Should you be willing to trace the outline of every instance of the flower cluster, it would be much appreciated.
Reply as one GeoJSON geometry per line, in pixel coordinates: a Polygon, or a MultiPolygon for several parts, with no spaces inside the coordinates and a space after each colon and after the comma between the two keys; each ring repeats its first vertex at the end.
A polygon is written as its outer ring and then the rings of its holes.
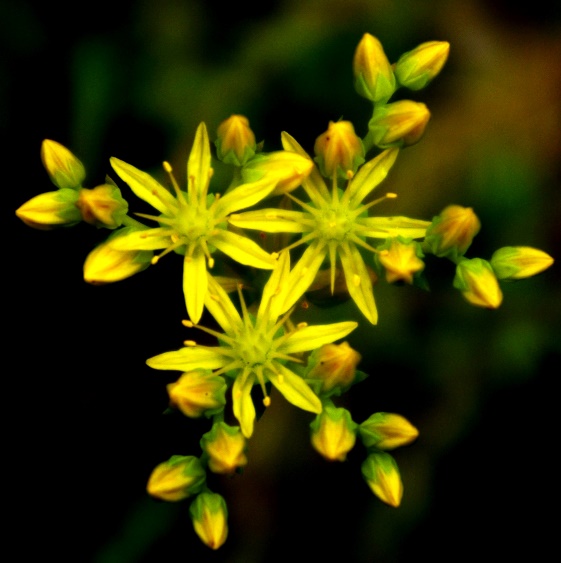
{"type": "Polygon", "coordinates": [[[499,248],[489,259],[465,256],[481,225],[473,209],[451,204],[430,220],[399,215],[370,214],[373,207],[398,197],[391,191],[371,197],[386,180],[402,150],[420,141],[431,116],[425,104],[408,100],[390,101],[398,89],[420,90],[433,80],[447,62],[449,43],[431,40],[404,54],[392,65],[377,38],[366,33],[358,43],[353,60],[356,93],[373,103],[365,137],[358,136],[353,122],[331,120],[309,154],[288,132],[281,132],[282,150],[266,152],[257,141],[246,116],[232,115],[219,125],[213,147],[205,123],[198,126],[187,162],[185,187],[178,182],[169,163],[162,163],[168,186],[134,166],[114,157],[109,162],[122,186],[154,209],[153,213],[129,213],[129,205],[114,179],[92,189],[82,187],[86,176],[83,164],[67,148],[52,140],[42,142],[42,162],[57,190],[35,196],[15,212],[30,227],[49,229],[84,222],[111,231],[108,237],[90,252],[84,263],[84,279],[93,285],[121,281],[157,263],[165,254],[178,254],[183,260],[182,288],[185,302],[185,329],[215,338],[215,345],[206,345],[189,338],[179,350],[166,351],[146,360],[151,369],[179,371],[178,380],[167,385],[170,407],[188,417],[209,419],[210,429],[200,437],[200,455],[175,455],[158,465],[148,478],[147,493],[169,503],[189,499],[194,531],[206,545],[215,550],[227,540],[227,501],[208,486],[208,473],[236,475],[249,463],[248,446],[260,411],[269,406],[275,392],[294,406],[310,413],[310,444],[317,453],[331,462],[344,462],[358,441],[365,451],[360,472],[371,491],[388,506],[399,507],[404,487],[395,460],[388,451],[410,444],[419,435],[416,427],[398,413],[376,412],[358,424],[338,399],[369,375],[357,369],[362,356],[344,340],[359,324],[352,320],[322,324],[292,319],[297,304],[347,298],[369,324],[379,321],[373,285],[380,278],[397,285],[410,284],[427,290],[425,256],[449,259],[455,266],[453,285],[471,305],[495,309],[503,302],[500,282],[533,276],[548,268],[554,260],[544,251],[524,246],[499,248]],[[228,187],[213,185],[213,165],[232,171],[228,187]],[[218,326],[200,324],[205,311],[218,326]]]}

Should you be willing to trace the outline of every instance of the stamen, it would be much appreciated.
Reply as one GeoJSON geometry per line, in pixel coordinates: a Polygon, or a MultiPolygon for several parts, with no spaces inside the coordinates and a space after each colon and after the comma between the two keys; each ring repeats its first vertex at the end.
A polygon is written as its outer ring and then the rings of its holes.
{"type": "Polygon", "coordinates": [[[318,213],[318,209],[307,204],[302,201],[294,196],[290,193],[286,193],[286,197],[287,196],[291,199],[297,203],[303,208],[315,215],[318,213]]]}
{"type": "Polygon", "coordinates": [[[183,194],[174,176],[172,167],[169,162],[165,161],[163,163],[163,167],[166,173],[168,173],[171,183],[174,189],[176,195],[179,202],[185,205],[187,203],[183,194]]]}
{"type": "Polygon", "coordinates": [[[270,399],[267,393],[265,382],[265,377],[263,373],[263,369],[262,366],[256,366],[254,370],[262,390],[264,396],[263,403],[266,407],[270,405],[270,399]]]}
{"type": "Polygon", "coordinates": [[[351,213],[356,217],[371,207],[388,199],[394,199],[398,197],[397,194],[390,192],[381,197],[374,200],[366,204],[361,205],[356,209],[351,213]]]}
{"type": "MultiPolygon", "coordinates": [[[[229,345],[233,347],[236,341],[224,333],[220,333],[212,329],[196,324],[189,320],[182,320],[183,325],[189,328],[196,328],[211,335],[216,337],[219,340],[225,342],[229,345]]],[[[216,351],[220,352],[223,351],[219,349],[216,351]]]]}
{"type": "Polygon", "coordinates": [[[304,236],[299,240],[286,247],[283,248],[283,251],[289,251],[298,246],[316,238],[317,238],[317,233],[315,232],[310,232],[304,236]]]}
{"type": "Polygon", "coordinates": [[[149,214],[141,213],[134,213],[134,215],[140,217],[162,223],[169,226],[173,226],[175,223],[175,219],[170,218],[162,216],[157,216],[149,214]]]}
{"type": "Polygon", "coordinates": [[[337,252],[336,254],[337,243],[330,242],[328,247],[329,251],[330,269],[330,280],[331,294],[334,295],[336,272],[336,260],[337,252]]]}
{"type": "Polygon", "coordinates": [[[338,191],[337,180],[337,171],[335,171],[332,178],[332,204],[335,205],[339,203],[338,191]]]}
{"type": "Polygon", "coordinates": [[[172,244],[165,249],[158,255],[154,256],[151,260],[151,264],[154,265],[163,257],[171,252],[177,248],[178,248],[184,245],[185,244],[181,239],[176,242],[172,244]]]}
{"type": "MultiPolygon", "coordinates": [[[[355,243],[357,245],[362,247],[371,252],[377,252],[377,250],[362,239],[353,233],[349,233],[348,236],[348,240],[355,243]]],[[[360,227],[356,229],[354,229],[359,231],[362,230],[360,227]]],[[[368,228],[364,228],[365,231],[368,231],[368,228]]]]}
{"type": "Polygon", "coordinates": [[[242,313],[244,324],[248,325],[251,324],[250,321],[249,314],[246,305],[245,300],[242,293],[243,285],[242,283],[238,283],[237,286],[237,290],[242,310],[242,313]]]}

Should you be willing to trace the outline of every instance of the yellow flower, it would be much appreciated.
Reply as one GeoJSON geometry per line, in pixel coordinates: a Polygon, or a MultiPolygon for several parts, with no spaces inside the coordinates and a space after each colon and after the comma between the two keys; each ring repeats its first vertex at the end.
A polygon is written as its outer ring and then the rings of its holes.
{"type": "Polygon", "coordinates": [[[205,124],[201,123],[198,128],[187,166],[187,192],[182,191],[171,174],[171,166],[164,162],[164,167],[170,175],[176,197],[146,173],[116,158],[111,157],[111,164],[121,179],[127,183],[135,194],[159,211],[161,215],[137,215],[159,222],[159,227],[133,232],[114,241],[114,249],[128,251],[165,249],[160,256],[175,251],[184,254],[183,287],[188,315],[193,322],[198,322],[201,318],[207,293],[207,265],[212,268],[214,261],[211,255],[215,247],[243,265],[272,270],[276,260],[250,239],[229,231],[227,220],[228,214],[255,204],[270,193],[286,176],[294,172],[288,167],[273,174],[265,174],[257,181],[240,185],[221,196],[207,193],[212,175],[210,145],[205,124]]]}
{"type": "Polygon", "coordinates": [[[389,243],[377,248],[379,251],[376,257],[379,262],[385,269],[387,283],[393,283],[399,281],[412,284],[414,280],[414,276],[423,270],[425,266],[419,255],[423,256],[417,241],[408,241],[400,237],[390,239],[389,243]]]}
{"type": "Polygon", "coordinates": [[[289,402],[302,409],[316,414],[322,411],[321,402],[303,378],[290,369],[290,362],[301,362],[294,354],[309,351],[346,336],[357,327],[357,322],[343,322],[315,326],[299,325],[291,330],[285,324],[290,314],[288,310],[301,295],[293,295],[296,290],[289,282],[290,261],[288,252],[283,252],[266,285],[255,318],[247,311],[240,286],[238,292],[242,306],[241,317],[225,290],[209,275],[209,289],[204,304],[225,332],[219,333],[186,321],[186,326],[194,326],[216,336],[219,342],[218,346],[200,346],[192,343],[178,350],[164,353],[147,360],[147,364],[154,369],[189,371],[195,369],[215,369],[215,375],[224,375],[232,386],[233,413],[240,424],[243,435],[247,438],[252,436],[256,412],[250,393],[254,385],[259,384],[262,389],[265,407],[270,404],[265,383],[270,382],[289,402]]]}
{"type": "Polygon", "coordinates": [[[204,544],[214,550],[222,546],[227,539],[228,531],[227,519],[228,513],[226,503],[224,499],[221,495],[210,492],[201,492],[193,501],[189,509],[195,532],[204,544]]]}
{"type": "MultiPolygon", "coordinates": [[[[331,292],[334,292],[337,256],[341,261],[349,293],[366,318],[373,324],[377,323],[378,315],[374,299],[371,278],[359,248],[373,252],[377,251],[364,240],[368,237],[382,239],[400,235],[410,238],[423,238],[430,222],[403,217],[369,217],[367,211],[371,206],[388,197],[396,197],[393,193],[368,203],[363,203],[373,190],[384,180],[395,161],[399,152],[396,148],[386,150],[360,167],[356,175],[351,177],[345,190],[341,191],[333,177],[333,186],[330,191],[316,166],[301,184],[311,201],[306,204],[288,193],[305,211],[286,210],[270,208],[230,215],[229,221],[235,226],[269,232],[301,233],[303,238],[286,248],[290,249],[302,244],[308,244],[307,248],[291,273],[290,283],[294,288],[295,295],[300,295],[310,287],[325,259],[329,257],[331,268],[331,292]]],[[[287,133],[283,133],[282,139],[285,150],[291,150],[309,158],[300,145],[287,133]]]]}

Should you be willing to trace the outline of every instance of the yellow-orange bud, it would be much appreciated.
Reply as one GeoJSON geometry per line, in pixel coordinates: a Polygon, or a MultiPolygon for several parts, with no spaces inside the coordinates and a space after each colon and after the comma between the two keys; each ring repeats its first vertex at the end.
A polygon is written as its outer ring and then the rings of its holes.
{"type": "Polygon", "coordinates": [[[223,422],[218,422],[213,425],[211,430],[202,436],[201,441],[201,447],[208,456],[208,467],[212,472],[220,474],[230,474],[235,472],[239,468],[247,465],[248,461],[247,457],[245,453],[247,446],[247,441],[238,426],[230,426],[223,422]]]}
{"type": "Polygon", "coordinates": [[[204,544],[210,548],[215,550],[222,546],[227,539],[228,531],[227,519],[228,513],[226,503],[224,499],[221,495],[210,492],[201,492],[190,505],[189,510],[195,532],[204,544]]]}
{"type": "Polygon", "coordinates": [[[72,152],[58,142],[47,139],[43,141],[41,148],[41,157],[43,164],[53,183],[59,188],[64,189],[78,189],[81,185],[85,178],[85,170],[83,165],[80,160],[75,157],[72,152]]]}
{"type": "Polygon", "coordinates": [[[32,198],[19,207],[16,211],[16,215],[20,219],[27,225],[34,228],[42,230],[48,230],[62,226],[71,226],[81,222],[81,215],[79,210],[76,205],[78,198],[78,191],[70,189],[59,189],[59,190],[40,194],[32,198]]]}
{"type": "Polygon", "coordinates": [[[457,264],[455,277],[453,281],[454,287],[460,290],[467,301],[476,306],[493,309],[497,308],[502,304],[503,295],[496,276],[490,264],[485,260],[478,258],[464,259],[457,264]]]}
{"type": "Polygon", "coordinates": [[[365,33],[359,43],[355,51],[353,61],[353,71],[355,79],[355,88],[358,94],[370,100],[375,103],[387,101],[393,94],[396,89],[396,80],[390,63],[379,40],[369,33],[365,33]]]}
{"type": "Polygon", "coordinates": [[[217,130],[217,134],[216,145],[218,158],[224,162],[239,166],[243,166],[248,160],[254,156],[256,148],[256,143],[255,136],[249,125],[249,121],[245,116],[234,114],[220,124],[217,130]]]}
{"type": "Polygon", "coordinates": [[[494,252],[490,261],[492,267],[498,279],[503,280],[514,280],[521,279],[533,276],[542,272],[548,268],[553,264],[554,260],[550,255],[545,252],[535,248],[522,246],[515,247],[504,247],[494,252]]]}
{"type": "Polygon", "coordinates": [[[225,379],[218,375],[214,375],[211,371],[197,370],[182,374],[180,378],[176,381],[167,385],[167,389],[171,405],[178,408],[184,414],[189,417],[196,418],[200,417],[204,414],[206,416],[211,416],[221,411],[226,403],[225,394],[227,387],[225,379]]]}
{"type": "Polygon", "coordinates": [[[361,355],[355,350],[346,341],[339,344],[330,343],[322,346],[310,355],[310,365],[313,366],[307,374],[309,378],[321,381],[320,393],[328,392],[337,387],[344,390],[351,385],[354,381],[356,373],[356,368],[361,359],[361,355]]]}
{"type": "Polygon", "coordinates": [[[382,450],[392,450],[398,447],[404,446],[409,444],[417,438],[419,434],[418,430],[403,416],[393,413],[379,412],[373,414],[365,421],[358,428],[362,441],[367,448],[371,447],[375,447],[382,450]]]}
{"type": "Polygon", "coordinates": [[[394,70],[395,75],[399,84],[412,90],[419,90],[425,87],[440,72],[448,57],[450,48],[450,44],[445,41],[429,41],[421,44],[412,50],[402,55],[396,64],[394,70]]]}
{"type": "Polygon", "coordinates": [[[329,461],[344,461],[349,451],[354,447],[356,440],[356,431],[357,425],[353,422],[349,411],[343,408],[336,408],[331,405],[326,405],[321,413],[317,415],[315,419],[311,424],[311,442],[314,449],[329,461]]]}
{"type": "Polygon", "coordinates": [[[327,130],[316,139],[314,149],[316,156],[315,160],[318,164],[323,175],[327,177],[332,177],[335,173],[344,178],[348,178],[347,173],[349,170],[354,174],[363,162],[365,153],[362,141],[356,134],[352,123],[348,121],[340,121],[336,122],[330,121],[327,130]]]}
{"type": "Polygon", "coordinates": [[[374,494],[381,500],[387,504],[394,507],[398,507],[401,502],[403,494],[403,486],[399,470],[397,464],[392,456],[385,452],[375,452],[368,455],[367,459],[363,463],[361,467],[362,474],[368,485],[374,494]]]}
{"type": "Polygon", "coordinates": [[[405,241],[398,238],[392,238],[388,245],[381,247],[382,251],[376,254],[376,258],[385,269],[387,283],[393,283],[399,281],[412,284],[414,280],[414,276],[423,270],[425,265],[419,256],[422,256],[419,243],[412,241],[405,241]]]}
{"type": "Polygon", "coordinates": [[[439,257],[448,256],[453,259],[464,254],[471,244],[475,236],[480,230],[481,224],[477,216],[474,212],[472,208],[455,205],[450,205],[443,210],[438,216],[434,217],[430,226],[428,227],[425,241],[432,253],[439,257]]]}
{"type": "Polygon", "coordinates": [[[407,100],[402,100],[380,106],[376,108],[369,123],[369,135],[374,145],[380,148],[401,147],[413,145],[419,141],[423,135],[430,117],[430,112],[424,103],[407,100]]]}
{"type": "Polygon", "coordinates": [[[159,464],[151,473],[147,486],[147,492],[152,496],[170,502],[176,502],[182,500],[199,492],[206,479],[206,473],[199,459],[193,456],[181,456],[177,455],[172,457],[168,460],[159,464]]]}
{"type": "Polygon", "coordinates": [[[118,187],[108,184],[104,184],[91,189],[80,189],[78,200],[76,204],[81,214],[83,221],[95,226],[114,229],[120,226],[128,210],[128,203],[121,197],[121,193],[118,187]]]}

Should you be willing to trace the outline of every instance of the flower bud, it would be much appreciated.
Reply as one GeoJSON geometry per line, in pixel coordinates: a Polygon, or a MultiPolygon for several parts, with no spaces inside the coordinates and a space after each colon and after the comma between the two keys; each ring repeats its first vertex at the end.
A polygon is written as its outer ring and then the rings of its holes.
{"type": "Polygon", "coordinates": [[[398,414],[382,412],[379,412],[372,415],[357,428],[359,432],[363,443],[367,448],[374,447],[383,450],[392,450],[398,447],[407,445],[414,441],[418,436],[419,432],[407,419],[398,414]]]}
{"type": "Polygon", "coordinates": [[[246,439],[238,426],[230,426],[223,422],[218,422],[213,425],[211,430],[203,435],[200,442],[202,450],[208,455],[208,467],[212,472],[220,474],[230,474],[235,472],[239,468],[247,465],[248,461],[245,452],[247,445],[246,439]]]}
{"type": "Polygon", "coordinates": [[[77,190],[67,189],[59,189],[59,190],[40,194],[30,199],[16,210],[16,215],[26,224],[31,227],[42,230],[48,230],[62,226],[71,226],[81,222],[81,215],[79,210],[76,205],[79,196],[77,190]]]}
{"type": "Polygon", "coordinates": [[[503,280],[512,280],[521,279],[533,276],[540,273],[551,266],[555,260],[551,256],[541,250],[530,247],[519,246],[517,247],[504,247],[494,252],[490,261],[492,267],[498,279],[503,280]]]}
{"type": "Polygon", "coordinates": [[[151,473],[147,486],[147,492],[152,496],[162,500],[173,502],[182,500],[199,492],[205,482],[206,474],[204,469],[199,459],[193,456],[184,456],[174,455],[168,460],[159,464],[151,473]]]}
{"type": "Polygon", "coordinates": [[[112,244],[115,240],[128,234],[136,230],[131,227],[125,227],[113,233],[103,242],[97,246],[88,254],[83,267],[84,280],[90,284],[99,285],[120,281],[129,277],[145,269],[150,265],[153,255],[153,251],[132,251],[115,249],[112,244]]]}
{"type": "Polygon", "coordinates": [[[354,447],[356,440],[356,431],[357,425],[353,422],[349,411],[343,408],[336,408],[331,405],[325,405],[321,413],[317,415],[313,422],[310,424],[311,432],[311,442],[314,449],[329,461],[345,461],[348,452],[354,447]]]}
{"type": "Polygon", "coordinates": [[[373,493],[381,500],[390,506],[397,507],[400,505],[403,493],[403,486],[399,470],[397,464],[394,459],[390,454],[383,452],[375,452],[369,454],[366,460],[362,463],[361,468],[362,474],[373,493]]]}
{"type": "Polygon", "coordinates": [[[346,341],[340,344],[329,343],[322,346],[318,349],[314,350],[310,356],[308,365],[312,366],[306,375],[307,378],[321,381],[321,387],[319,393],[326,393],[338,387],[342,390],[346,389],[354,382],[356,373],[356,367],[361,359],[361,355],[355,350],[346,341]]]}
{"type": "Polygon", "coordinates": [[[43,164],[49,175],[53,183],[60,189],[78,189],[84,180],[86,175],[83,164],[64,146],[53,140],[45,139],[42,144],[41,149],[41,157],[43,164]]]}
{"type": "Polygon", "coordinates": [[[330,121],[327,131],[320,135],[316,140],[314,148],[316,156],[315,160],[318,164],[321,172],[325,177],[331,177],[335,174],[347,179],[347,171],[351,170],[354,175],[358,168],[364,161],[364,155],[365,153],[362,141],[355,133],[354,128],[352,123],[348,121],[340,121],[336,122],[330,121]]]}
{"type": "Polygon", "coordinates": [[[401,147],[413,145],[419,141],[423,135],[430,117],[430,112],[424,103],[407,100],[402,100],[377,107],[374,111],[373,115],[369,122],[369,135],[374,145],[380,148],[401,147]]]}
{"type": "Polygon", "coordinates": [[[440,72],[448,57],[450,48],[450,43],[443,41],[429,41],[421,44],[412,50],[403,54],[399,59],[394,68],[394,73],[399,84],[412,90],[419,90],[427,86],[432,79],[440,72]]]}
{"type": "Polygon", "coordinates": [[[368,99],[375,103],[380,102],[385,102],[392,96],[396,89],[396,80],[392,68],[380,42],[377,38],[368,33],[364,34],[355,51],[353,61],[353,71],[355,79],[355,89],[359,95],[368,99]]]}
{"type": "Polygon", "coordinates": [[[167,389],[170,399],[171,405],[178,408],[185,415],[192,418],[197,418],[203,415],[209,417],[222,411],[226,402],[225,393],[227,388],[227,384],[223,377],[214,374],[208,370],[196,370],[184,374],[175,382],[167,385],[167,389]]]}
{"type": "Polygon", "coordinates": [[[471,244],[475,235],[480,231],[481,223],[471,207],[464,207],[457,205],[450,205],[443,210],[438,216],[434,217],[430,226],[428,227],[425,242],[433,253],[437,256],[442,257],[447,256],[454,260],[465,253],[471,244]]]}
{"type": "Polygon", "coordinates": [[[215,142],[217,150],[217,156],[221,161],[238,166],[243,166],[248,160],[254,156],[256,149],[256,143],[255,136],[249,125],[249,121],[245,116],[239,115],[231,115],[228,119],[224,120],[219,126],[217,130],[217,138],[215,142]]]}
{"type": "Polygon", "coordinates": [[[473,305],[486,308],[495,309],[499,307],[502,302],[503,296],[496,276],[489,262],[479,258],[465,259],[458,263],[455,276],[453,282],[453,286],[461,291],[465,299],[473,305]]]}
{"type": "Polygon", "coordinates": [[[222,546],[227,539],[228,531],[227,519],[228,513],[226,503],[224,499],[221,495],[210,492],[201,492],[193,501],[190,506],[189,510],[195,532],[204,544],[214,550],[222,546]]]}
{"type": "Polygon", "coordinates": [[[295,152],[282,150],[269,153],[260,153],[256,155],[242,168],[242,177],[244,182],[253,182],[258,181],[267,176],[277,185],[270,195],[279,195],[292,191],[301,185],[302,181],[310,174],[314,166],[313,161],[308,157],[302,156],[295,152]]]}
{"type": "Polygon", "coordinates": [[[425,265],[421,258],[424,256],[419,243],[410,239],[405,239],[401,237],[392,238],[386,243],[378,248],[379,252],[375,253],[375,261],[385,268],[387,282],[392,283],[402,281],[409,284],[413,284],[414,276],[419,273],[424,269],[425,265]]]}
{"type": "Polygon", "coordinates": [[[99,228],[104,227],[110,229],[114,229],[122,225],[123,219],[128,211],[128,203],[121,197],[121,193],[118,187],[108,184],[104,184],[91,189],[79,189],[79,198],[76,204],[81,213],[82,219],[86,222],[99,228]]]}

